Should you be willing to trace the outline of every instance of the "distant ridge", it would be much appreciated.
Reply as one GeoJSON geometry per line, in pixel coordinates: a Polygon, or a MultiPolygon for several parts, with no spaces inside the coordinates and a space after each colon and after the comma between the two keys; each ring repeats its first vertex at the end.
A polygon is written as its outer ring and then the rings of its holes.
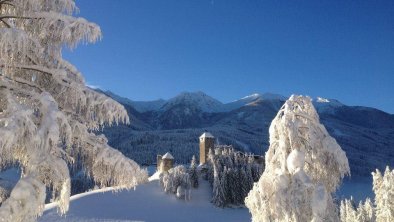
{"type": "MultiPolygon", "coordinates": [[[[136,102],[107,91],[104,93],[124,105],[131,118],[131,126],[120,125],[104,129],[104,134],[108,137],[110,145],[120,150],[126,155],[143,164],[155,163],[155,156],[159,153],[165,153],[171,150],[176,162],[181,163],[188,163],[193,155],[198,156],[198,137],[206,130],[212,133],[220,144],[232,144],[236,149],[263,155],[269,146],[269,135],[268,130],[271,122],[285,101],[286,97],[270,93],[261,94],[255,93],[232,102],[224,104],[202,92],[184,92],[168,100],[144,101],[136,102]]],[[[328,131],[337,141],[347,154],[353,175],[370,176],[370,172],[377,168],[383,170],[386,165],[394,167],[394,116],[375,108],[356,106],[348,106],[335,99],[326,99],[321,97],[312,100],[322,122],[328,131]]]]}

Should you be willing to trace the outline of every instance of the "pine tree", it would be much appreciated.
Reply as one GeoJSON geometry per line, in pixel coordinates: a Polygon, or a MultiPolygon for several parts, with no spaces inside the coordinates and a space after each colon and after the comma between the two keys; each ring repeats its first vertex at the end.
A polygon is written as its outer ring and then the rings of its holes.
{"type": "Polygon", "coordinates": [[[42,212],[47,190],[51,196],[51,201],[58,201],[59,211],[63,215],[68,209],[71,186],[69,167],[81,166],[89,177],[93,179],[97,185],[130,188],[147,180],[147,172],[141,169],[137,164],[109,146],[104,136],[97,136],[91,132],[105,126],[129,121],[126,110],[119,104],[105,96],[86,87],[83,77],[76,68],[62,58],[61,50],[64,45],[74,49],[79,42],[92,43],[101,38],[101,31],[97,25],[73,16],[77,8],[73,0],[2,0],[0,6],[0,169],[17,165],[23,169],[22,177],[13,189],[8,199],[0,206],[0,218],[4,221],[34,221],[42,212]]]}
{"type": "Polygon", "coordinates": [[[230,187],[230,182],[229,171],[227,167],[228,166],[224,166],[222,173],[219,175],[221,188],[223,190],[224,196],[224,206],[229,205],[227,204],[231,203],[231,199],[232,197],[230,187]]]}
{"type": "Polygon", "coordinates": [[[375,193],[376,217],[376,221],[379,222],[394,221],[394,170],[391,171],[387,166],[383,176],[379,170],[374,173],[372,173],[373,177],[373,189],[375,193]]]}
{"type": "Polygon", "coordinates": [[[333,200],[332,194],[336,190],[344,176],[350,172],[348,161],[344,152],[334,139],[328,133],[324,126],[320,124],[318,115],[309,97],[297,96],[293,95],[284,104],[271,124],[269,131],[270,135],[270,146],[265,156],[265,169],[263,174],[245,199],[245,203],[251,212],[253,221],[334,221],[339,220],[333,200]]]}
{"type": "Polygon", "coordinates": [[[364,221],[372,222],[376,221],[375,212],[373,204],[369,198],[367,198],[363,206],[365,214],[366,214],[366,220],[364,221]]]}
{"type": "Polygon", "coordinates": [[[191,183],[193,188],[198,188],[199,184],[198,179],[197,167],[196,160],[195,156],[193,155],[190,168],[190,171],[189,171],[191,183]]]}
{"type": "Polygon", "coordinates": [[[226,204],[226,200],[225,193],[223,189],[222,181],[219,176],[220,176],[218,170],[216,166],[216,164],[214,164],[213,167],[214,174],[213,193],[212,201],[211,201],[215,206],[220,207],[224,207],[226,204]]]}

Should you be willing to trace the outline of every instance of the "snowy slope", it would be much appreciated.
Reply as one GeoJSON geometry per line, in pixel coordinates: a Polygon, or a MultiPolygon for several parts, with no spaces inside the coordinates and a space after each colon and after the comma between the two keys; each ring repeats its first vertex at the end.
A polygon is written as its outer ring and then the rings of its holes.
{"type": "Polygon", "coordinates": [[[287,98],[281,95],[269,93],[259,94],[260,93],[255,93],[248,96],[242,98],[238,100],[228,103],[224,105],[224,111],[231,111],[242,107],[247,105],[252,104],[258,101],[265,101],[274,100],[285,101],[286,99],[287,98]]]}
{"type": "Polygon", "coordinates": [[[343,104],[337,100],[333,99],[328,99],[320,97],[317,97],[313,102],[313,104],[318,112],[323,113],[328,113],[335,114],[332,112],[334,112],[336,108],[344,106],[344,104],[343,104]]]}
{"type": "Polygon", "coordinates": [[[187,202],[178,199],[173,195],[165,194],[159,186],[157,179],[146,184],[138,186],[136,190],[127,191],[123,191],[115,193],[107,191],[102,193],[96,191],[78,195],[72,197],[69,211],[65,217],[59,217],[52,205],[47,205],[43,216],[39,220],[40,222],[69,221],[82,221],[89,222],[98,221],[102,222],[127,221],[147,221],[151,222],[184,221],[196,222],[211,221],[224,221],[229,222],[250,221],[251,216],[246,208],[239,208],[235,209],[225,208],[225,209],[214,207],[210,202],[211,197],[209,184],[205,181],[200,181],[200,188],[192,190],[192,200],[187,202]]]}

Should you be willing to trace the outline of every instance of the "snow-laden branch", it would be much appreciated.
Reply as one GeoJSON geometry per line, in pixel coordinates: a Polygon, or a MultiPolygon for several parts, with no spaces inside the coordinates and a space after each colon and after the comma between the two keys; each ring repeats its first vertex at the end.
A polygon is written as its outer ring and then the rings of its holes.
{"type": "Polygon", "coordinates": [[[59,13],[65,13],[70,15],[74,12],[77,12],[78,10],[73,0],[55,0],[57,1],[51,0],[28,0],[30,1],[22,0],[10,0],[15,6],[17,9],[24,13],[33,11],[34,12],[38,12],[45,11],[43,12],[53,11],[59,13]]]}
{"type": "Polygon", "coordinates": [[[10,197],[1,205],[0,210],[0,215],[1,221],[28,222],[32,222],[36,221],[37,217],[41,215],[43,211],[44,207],[45,199],[45,186],[38,179],[32,176],[21,178],[11,193],[10,197]]]}
{"type": "Polygon", "coordinates": [[[0,170],[10,166],[20,166],[22,170],[22,177],[7,200],[1,203],[0,218],[6,221],[33,221],[41,214],[47,191],[52,202],[58,202],[59,212],[63,215],[68,209],[71,182],[69,166],[79,165],[98,186],[115,186],[119,188],[130,188],[147,180],[147,172],[118,151],[108,146],[105,138],[95,135],[91,132],[107,125],[117,124],[122,122],[129,123],[129,118],[124,107],[107,97],[86,87],[82,76],[75,67],[61,58],[61,46],[75,47],[79,42],[95,42],[102,35],[98,26],[83,19],[73,17],[72,13],[77,10],[73,0],[0,0],[1,8],[0,20],[9,24],[0,26],[0,170]]]}

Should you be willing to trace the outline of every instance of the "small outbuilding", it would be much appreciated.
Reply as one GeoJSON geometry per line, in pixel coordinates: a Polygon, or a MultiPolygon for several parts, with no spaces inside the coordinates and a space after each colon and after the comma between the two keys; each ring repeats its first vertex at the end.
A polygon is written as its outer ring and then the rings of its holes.
{"type": "Polygon", "coordinates": [[[166,154],[162,156],[160,155],[157,156],[157,165],[158,171],[163,172],[168,172],[169,169],[173,168],[174,162],[174,158],[168,151],[166,154]]]}

